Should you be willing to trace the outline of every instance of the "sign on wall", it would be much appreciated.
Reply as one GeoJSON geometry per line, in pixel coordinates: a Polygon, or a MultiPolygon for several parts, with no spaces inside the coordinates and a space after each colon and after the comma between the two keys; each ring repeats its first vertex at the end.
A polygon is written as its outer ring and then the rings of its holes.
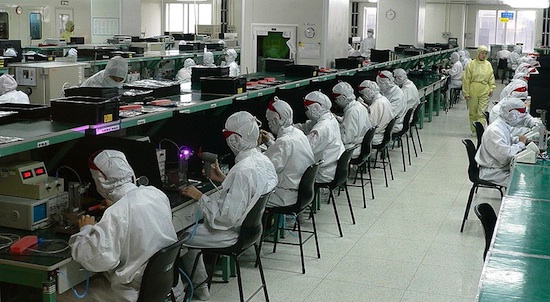
{"type": "Polygon", "coordinates": [[[92,23],[92,29],[93,35],[106,36],[112,36],[118,34],[119,34],[119,18],[112,18],[94,17],[92,23]]]}

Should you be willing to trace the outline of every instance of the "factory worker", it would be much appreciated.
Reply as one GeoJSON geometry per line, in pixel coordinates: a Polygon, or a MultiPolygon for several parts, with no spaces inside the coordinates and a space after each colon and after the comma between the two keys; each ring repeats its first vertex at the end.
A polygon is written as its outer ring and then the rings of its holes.
{"type": "Polygon", "coordinates": [[[304,132],[308,138],[313,152],[315,161],[324,160],[324,163],[320,165],[316,177],[316,182],[321,183],[330,183],[334,178],[338,159],[345,149],[341,137],[338,122],[330,111],[331,105],[330,99],[324,94],[318,91],[314,91],[307,94],[304,98],[304,102],[305,112],[309,120],[302,124],[296,124],[294,125],[304,132]]]}
{"type": "Polygon", "coordinates": [[[375,48],[376,41],[374,37],[374,30],[370,27],[367,31],[367,37],[362,40],[360,45],[360,49],[362,56],[366,58],[370,58],[371,50],[375,48]]]}
{"type": "Polygon", "coordinates": [[[463,70],[462,65],[459,60],[459,56],[457,52],[453,52],[450,57],[450,61],[452,65],[451,69],[446,70],[446,72],[450,77],[448,88],[461,88],[462,86],[462,82],[463,70]]]}
{"type": "Polygon", "coordinates": [[[537,71],[536,68],[531,65],[531,63],[525,63],[525,62],[519,64],[515,71],[515,73],[520,73],[531,74],[536,72],[537,71]]]}
{"type": "MultiPolygon", "coordinates": [[[[357,145],[362,143],[364,137],[367,131],[372,127],[370,122],[367,108],[358,102],[357,103],[353,88],[348,82],[339,82],[332,89],[333,98],[336,104],[343,109],[344,114],[343,117],[335,116],[340,124],[340,130],[341,136],[345,149],[349,149],[357,145]]],[[[352,157],[355,158],[359,156],[362,148],[355,148],[352,157]]]]}
{"type": "Polygon", "coordinates": [[[196,65],[195,61],[191,58],[187,58],[184,62],[184,66],[178,72],[176,76],[176,79],[181,82],[179,83],[189,82],[191,79],[192,72],[192,68],[196,65]]]}
{"type": "Polygon", "coordinates": [[[497,52],[496,57],[499,60],[507,60],[509,57],[511,53],[505,46],[504,48],[497,52]]]}
{"type": "Polygon", "coordinates": [[[515,73],[512,80],[517,80],[515,79],[525,81],[527,83],[529,79],[530,74],[524,73],[515,73]]]}
{"type": "Polygon", "coordinates": [[[398,86],[403,92],[405,96],[406,104],[406,109],[405,111],[411,108],[415,108],[420,103],[420,99],[417,87],[412,81],[408,79],[407,74],[404,69],[398,68],[393,70],[393,74],[395,82],[398,86]]]}
{"type": "Polygon", "coordinates": [[[293,204],[297,201],[299,184],[303,174],[308,167],[314,163],[314,155],[308,140],[304,133],[300,130],[293,126],[293,111],[289,104],[284,101],[274,97],[274,100],[269,103],[266,112],[266,117],[271,132],[276,136],[276,140],[264,130],[261,130],[262,143],[265,143],[268,147],[264,154],[270,159],[274,166],[278,177],[278,183],[268,201],[268,207],[287,206],[293,204]]]}
{"type": "Polygon", "coordinates": [[[70,39],[73,34],[75,25],[73,21],[70,20],[66,22],[65,26],[65,30],[61,33],[59,37],[61,40],[65,40],[67,43],[70,42],[70,39]]]}
{"type": "Polygon", "coordinates": [[[518,142],[514,142],[510,132],[510,128],[516,126],[526,113],[523,101],[517,98],[508,98],[501,101],[501,109],[500,114],[495,121],[488,126],[482,137],[482,142],[476,154],[475,159],[480,167],[480,178],[498,185],[507,186],[510,174],[510,166],[511,160],[515,154],[525,149],[526,136],[519,136],[518,142]]]}
{"type": "Polygon", "coordinates": [[[16,90],[18,85],[16,81],[11,74],[5,74],[0,77],[0,104],[6,103],[10,103],[29,104],[30,102],[27,94],[21,91],[16,90]]]}
{"type": "Polygon", "coordinates": [[[232,49],[227,49],[225,53],[225,64],[222,66],[228,66],[229,68],[229,76],[231,76],[235,77],[240,75],[240,71],[239,66],[235,61],[237,57],[237,53],[234,49],[230,48],[232,49]]]}
{"type": "Polygon", "coordinates": [[[523,99],[526,99],[528,95],[528,83],[522,80],[518,79],[517,80],[513,80],[504,87],[501,92],[499,97],[499,101],[505,98],[512,97],[523,99]]]}
{"type": "MultiPolygon", "coordinates": [[[[103,272],[92,277],[87,296],[96,301],[137,301],[143,273],[150,258],[159,250],[176,242],[177,236],[172,221],[172,214],[169,200],[163,192],[152,186],[136,186],[134,172],[123,153],[115,150],[104,150],[91,156],[88,163],[98,193],[105,199],[110,201],[100,220],[96,222],[93,216],[85,215],[78,220],[80,232],[70,237],[69,242],[72,258],[87,270],[94,272],[103,272]]],[[[70,291],[60,296],[60,301],[78,301],[70,291]]],[[[183,285],[179,284],[179,293],[181,302],[183,298],[183,285]]]]}
{"type": "Polygon", "coordinates": [[[376,145],[381,143],[383,139],[386,127],[390,121],[394,118],[389,100],[381,94],[378,86],[375,81],[365,80],[359,86],[360,97],[358,98],[366,105],[369,110],[369,117],[370,121],[373,126],[378,126],[375,131],[372,143],[376,145]]]}
{"type": "MultiPolygon", "coordinates": [[[[201,247],[227,247],[236,243],[239,235],[240,227],[249,212],[261,196],[273,190],[278,182],[277,175],[271,161],[257,149],[258,140],[260,133],[257,119],[249,113],[244,111],[240,111],[231,115],[226,121],[223,133],[227,144],[235,155],[235,164],[226,176],[222,173],[218,164],[214,164],[209,174],[212,180],[221,183],[220,194],[215,200],[211,200],[209,196],[203,194],[193,186],[189,186],[182,189],[182,193],[198,201],[204,219],[204,223],[199,224],[194,235],[184,244],[190,247],[194,247],[199,249],[191,249],[182,258],[182,262],[187,273],[191,273],[194,261],[201,247]]],[[[203,261],[199,261],[195,274],[192,281],[195,285],[205,280],[207,275],[203,261]]],[[[201,300],[209,300],[208,284],[204,284],[195,290],[195,296],[201,300]]]]}
{"type": "Polygon", "coordinates": [[[362,55],[360,51],[359,50],[355,50],[350,44],[348,44],[347,55],[349,57],[360,57],[362,55]]]}
{"type": "Polygon", "coordinates": [[[76,58],[78,56],[78,52],[77,49],[73,48],[70,48],[67,53],[67,57],[72,57],[76,58]]]}
{"type": "Polygon", "coordinates": [[[475,129],[473,125],[473,121],[478,121],[483,124],[486,124],[486,119],[484,113],[487,109],[489,99],[492,95],[495,88],[495,81],[493,69],[490,62],[486,60],[488,51],[486,46],[482,45],[477,48],[477,57],[471,62],[467,66],[463,76],[462,91],[464,98],[466,99],[469,113],[469,125],[472,135],[475,136],[475,129]]]}
{"type": "Polygon", "coordinates": [[[380,89],[380,93],[388,99],[391,105],[392,109],[392,114],[394,117],[398,117],[393,128],[392,132],[395,133],[399,132],[403,127],[404,117],[407,107],[407,102],[405,96],[403,92],[395,83],[394,77],[390,71],[385,70],[377,73],[376,81],[380,89]]]}
{"type": "Polygon", "coordinates": [[[521,46],[517,45],[515,45],[512,52],[511,53],[508,60],[508,68],[514,70],[518,67],[522,52],[521,46]]]}
{"type": "Polygon", "coordinates": [[[467,69],[466,68],[466,64],[467,66],[470,61],[471,61],[470,55],[468,51],[469,50],[460,50],[459,52],[458,50],[459,58],[459,59],[462,65],[463,70],[467,69]]]}
{"type": "Polygon", "coordinates": [[[216,65],[214,63],[214,57],[213,53],[209,51],[205,51],[203,55],[203,62],[202,66],[205,67],[216,67],[216,65]]]}
{"type": "Polygon", "coordinates": [[[127,77],[128,71],[128,65],[127,60],[119,56],[115,56],[109,60],[104,70],[100,71],[89,78],[82,83],[79,87],[113,87],[118,88],[122,87],[123,83],[127,77]]]}

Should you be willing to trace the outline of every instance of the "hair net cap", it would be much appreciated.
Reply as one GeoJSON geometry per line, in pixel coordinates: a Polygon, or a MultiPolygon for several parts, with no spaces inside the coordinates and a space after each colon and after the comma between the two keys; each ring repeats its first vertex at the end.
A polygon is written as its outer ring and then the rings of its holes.
{"type": "Polygon", "coordinates": [[[292,124],[293,118],[293,111],[291,107],[288,103],[284,101],[279,99],[278,97],[274,97],[274,100],[268,104],[268,107],[266,111],[266,117],[268,120],[277,115],[281,121],[283,126],[288,126],[292,124]]]}
{"type": "Polygon", "coordinates": [[[453,52],[450,57],[451,62],[454,63],[458,61],[459,61],[460,56],[459,56],[458,52],[453,52]]]}
{"type": "Polygon", "coordinates": [[[103,150],[96,155],[92,160],[93,165],[89,165],[91,170],[95,169],[101,171],[105,178],[112,181],[131,180],[135,175],[133,170],[127,160],[125,155],[121,152],[116,150],[103,150]]]}
{"type": "Polygon", "coordinates": [[[67,55],[69,57],[77,57],[78,53],[77,49],[73,48],[70,48],[67,55]]]}
{"type": "Polygon", "coordinates": [[[510,97],[511,98],[506,98],[502,100],[499,102],[501,107],[500,110],[500,114],[501,116],[505,116],[512,110],[516,108],[525,108],[525,104],[522,100],[518,98],[510,97]]]}
{"type": "Polygon", "coordinates": [[[317,103],[323,108],[327,110],[330,110],[332,104],[328,96],[327,96],[323,93],[319,91],[314,91],[309,93],[304,97],[304,101],[309,101],[317,103]]]}
{"type": "Polygon", "coordinates": [[[205,65],[209,65],[213,64],[214,60],[214,57],[212,52],[206,51],[203,55],[203,64],[205,65]]]}
{"type": "Polygon", "coordinates": [[[393,75],[390,71],[386,70],[379,72],[376,78],[377,82],[382,79],[387,79],[392,82],[396,81],[395,80],[393,75]]]}
{"type": "Polygon", "coordinates": [[[359,91],[360,93],[365,94],[367,91],[364,90],[369,90],[374,93],[376,93],[376,94],[380,92],[379,88],[376,82],[369,80],[364,80],[359,86],[359,91]]]}
{"type": "Polygon", "coordinates": [[[334,86],[332,90],[333,94],[338,95],[342,95],[348,99],[355,99],[354,89],[353,88],[349,83],[343,81],[338,83],[334,86]]]}
{"type": "Polygon", "coordinates": [[[72,27],[74,27],[74,25],[75,25],[73,21],[69,20],[69,22],[68,20],[65,26],[65,30],[70,31],[71,31],[72,27]]]}
{"type": "MultiPolygon", "coordinates": [[[[241,138],[237,144],[229,147],[235,148],[237,152],[249,149],[256,147],[259,135],[259,131],[258,120],[253,115],[248,112],[244,111],[240,111],[235,113],[228,117],[225,124],[225,129],[229,131],[237,133],[240,138],[241,138]]],[[[232,138],[230,136],[228,139],[232,138]]]]}
{"type": "Polygon", "coordinates": [[[188,68],[193,66],[197,66],[196,65],[195,61],[191,58],[187,58],[184,62],[184,68],[188,68]]]}
{"type": "Polygon", "coordinates": [[[128,65],[127,60],[123,58],[120,56],[116,56],[112,58],[108,61],[108,62],[105,69],[105,76],[114,76],[119,77],[125,79],[127,75],[128,71],[128,65]]]}
{"type": "Polygon", "coordinates": [[[3,55],[3,56],[10,57],[17,57],[17,51],[13,48],[8,48],[4,50],[3,55]]]}
{"type": "Polygon", "coordinates": [[[229,56],[231,59],[235,60],[237,57],[237,53],[235,49],[231,48],[225,51],[225,55],[229,56]]]}
{"type": "Polygon", "coordinates": [[[480,53],[484,51],[487,52],[488,52],[488,48],[484,45],[480,45],[479,47],[478,45],[477,52],[478,57],[480,53]]]}
{"type": "Polygon", "coordinates": [[[7,93],[16,89],[18,85],[15,79],[9,74],[5,74],[1,76],[0,77],[0,95],[7,93]]]}

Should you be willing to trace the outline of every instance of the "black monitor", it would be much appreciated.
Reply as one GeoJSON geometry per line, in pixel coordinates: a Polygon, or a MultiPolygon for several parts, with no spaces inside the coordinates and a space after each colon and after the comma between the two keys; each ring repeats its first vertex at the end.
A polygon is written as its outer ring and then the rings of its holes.
{"type": "Polygon", "coordinates": [[[547,117],[545,123],[549,126],[550,116],[550,99],[548,96],[548,88],[550,85],[550,72],[542,72],[539,74],[534,74],[530,75],[528,83],[528,93],[531,97],[530,114],[535,117],[540,117],[541,113],[536,111],[542,110],[546,110],[546,115],[547,117]]]}
{"type": "Polygon", "coordinates": [[[200,84],[200,78],[202,77],[215,76],[229,76],[229,67],[211,67],[213,68],[205,67],[193,67],[192,70],[191,78],[191,82],[195,84],[200,84]]]}
{"type": "Polygon", "coordinates": [[[84,44],[85,42],[85,38],[83,37],[70,37],[70,41],[69,44],[84,44]]]}
{"type": "Polygon", "coordinates": [[[22,55],[21,40],[14,40],[0,39],[0,55],[2,55],[6,49],[10,48],[14,48],[17,53],[17,57],[8,59],[9,62],[21,62],[23,57],[22,55]]]}

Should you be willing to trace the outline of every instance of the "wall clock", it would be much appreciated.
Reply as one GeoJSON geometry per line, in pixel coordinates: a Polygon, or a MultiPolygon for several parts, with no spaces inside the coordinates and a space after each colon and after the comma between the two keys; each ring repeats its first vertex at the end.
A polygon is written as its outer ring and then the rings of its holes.
{"type": "Polygon", "coordinates": [[[22,7],[21,6],[17,6],[15,9],[16,14],[18,14],[18,15],[22,13],[22,7]]]}
{"type": "Polygon", "coordinates": [[[395,19],[396,15],[396,12],[394,10],[390,9],[386,11],[385,15],[388,20],[392,20],[395,19]]]}
{"type": "Polygon", "coordinates": [[[315,29],[311,27],[309,27],[305,29],[304,32],[305,37],[309,38],[313,38],[315,35],[315,29]]]}

